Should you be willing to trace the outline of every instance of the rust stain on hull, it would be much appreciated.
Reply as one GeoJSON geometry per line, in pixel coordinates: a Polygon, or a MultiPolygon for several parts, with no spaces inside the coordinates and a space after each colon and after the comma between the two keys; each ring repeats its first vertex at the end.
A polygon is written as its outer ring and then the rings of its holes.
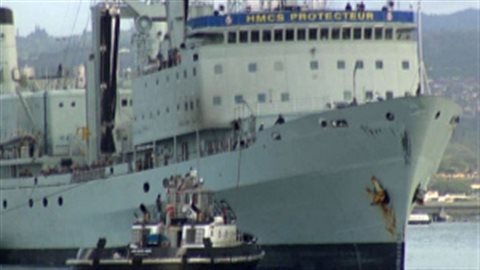
{"type": "Polygon", "coordinates": [[[371,206],[377,206],[381,209],[382,215],[386,225],[386,230],[393,236],[395,235],[396,227],[396,218],[391,204],[389,195],[386,189],[382,185],[378,179],[374,176],[372,176],[371,180],[373,188],[367,187],[366,190],[371,200],[371,206]]]}

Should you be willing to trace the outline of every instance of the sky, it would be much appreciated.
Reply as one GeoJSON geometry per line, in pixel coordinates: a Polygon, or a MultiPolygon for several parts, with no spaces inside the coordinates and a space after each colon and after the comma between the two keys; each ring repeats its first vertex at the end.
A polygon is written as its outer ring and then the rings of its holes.
{"type": "MultiPolygon", "coordinates": [[[[56,36],[63,36],[80,33],[87,29],[90,31],[90,12],[89,7],[94,0],[0,0],[0,6],[9,8],[14,11],[15,21],[19,34],[22,36],[28,35],[38,26],[44,29],[50,34],[56,36]]],[[[423,12],[430,14],[444,14],[451,13],[469,8],[475,8],[480,10],[480,0],[421,0],[423,12]]],[[[343,8],[346,2],[350,2],[353,4],[360,1],[352,0],[348,1],[342,0],[327,0],[327,4],[329,8],[343,8]]],[[[417,0],[396,0],[397,6],[401,9],[408,9],[411,5],[416,6],[417,0]]],[[[381,0],[363,0],[368,8],[379,8],[387,1],[381,0]]],[[[298,0],[301,1],[313,1],[311,0],[298,0]]],[[[127,23],[128,27],[132,23],[127,23]]]]}

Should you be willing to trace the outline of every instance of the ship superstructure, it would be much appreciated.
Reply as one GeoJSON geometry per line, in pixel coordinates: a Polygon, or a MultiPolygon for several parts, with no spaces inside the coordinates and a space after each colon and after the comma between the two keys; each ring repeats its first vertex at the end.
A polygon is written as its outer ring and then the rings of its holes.
{"type": "MultiPolygon", "coordinates": [[[[196,167],[209,181],[209,188],[228,201],[236,211],[242,227],[258,236],[267,251],[261,267],[300,269],[404,269],[404,232],[409,213],[431,176],[436,170],[460,113],[459,107],[444,98],[423,96],[416,40],[414,12],[398,11],[387,5],[383,10],[333,10],[296,5],[296,1],[281,1],[278,6],[269,4],[261,10],[239,5],[217,6],[179,1],[126,2],[119,4],[102,3],[93,8],[94,51],[86,67],[90,78],[86,98],[86,124],[87,158],[63,165],[59,159],[57,166],[71,168],[72,172],[45,174],[38,170],[33,175],[2,174],[1,242],[2,260],[36,261],[61,255],[69,257],[80,247],[92,247],[99,237],[105,237],[110,248],[123,244],[129,233],[129,222],[139,205],[153,201],[160,194],[153,192],[167,176],[196,167]],[[132,130],[119,128],[118,110],[123,104],[115,85],[115,55],[120,17],[134,18],[137,32],[132,41],[136,54],[137,67],[131,96],[133,117],[132,130]]],[[[2,161],[2,172],[17,165],[18,160],[2,161]]],[[[25,166],[35,166],[36,158],[25,159],[25,166]]]]}

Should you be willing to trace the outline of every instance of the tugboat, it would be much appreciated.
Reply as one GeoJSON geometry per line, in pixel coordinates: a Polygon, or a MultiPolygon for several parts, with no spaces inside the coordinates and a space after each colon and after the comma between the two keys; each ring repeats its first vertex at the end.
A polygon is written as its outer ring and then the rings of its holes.
{"type": "Polygon", "coordinates": [[[242,233],[237,229],[235,214],[226,201],[217,202],[212,191],[205,189],[203,179],[198,177],[195,170],[191,170],[185,177],[178,175],[163,179],[163,185],[167,192],[167,199],[164,203],[159,195],[155,203],[156,212],[154,219],[146,206],[142,204],[139,208],[142,214],[132,225],[132,241],[125,249],[105,250],[106,238],[100,238],[97,243],[97,248],[78,251],[76,258],[67,260],[66,264],[73,269],[158,269],[164,270],[205,269],[240,269],[244,270],[255,269],[257,264],[264,256],[264,252],[256,243],[256,238],[250,234],[242,233]]]}

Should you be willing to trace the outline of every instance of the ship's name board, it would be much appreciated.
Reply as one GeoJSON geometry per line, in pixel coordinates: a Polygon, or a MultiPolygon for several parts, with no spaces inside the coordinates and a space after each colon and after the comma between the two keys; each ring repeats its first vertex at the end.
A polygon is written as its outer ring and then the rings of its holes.
{"type": "Polygon", "coordinates": [[[317,12],[302,12],[280,13],[259,13],[246,15],[245,21],[247,24],[270,23],[295,22],[313,22],[330,21],[328,22],[337,21],[352,21],[356,22],[361,21],[375,21],[374,12],[339,12],[319,11],[317,12]]]}

